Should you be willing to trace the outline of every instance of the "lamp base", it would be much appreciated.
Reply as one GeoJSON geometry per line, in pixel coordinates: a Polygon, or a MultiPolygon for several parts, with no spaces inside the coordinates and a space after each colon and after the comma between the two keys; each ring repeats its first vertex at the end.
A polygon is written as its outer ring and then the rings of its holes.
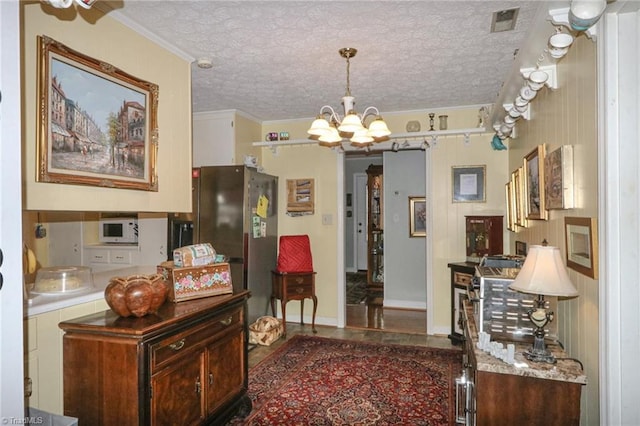
{"type": "Polygon", "coordinates": [[[556,358],[547,350],[544,342],[544,338],[541,338],[535,335],[533,346],[528,350],[522,353],[526,359],[535,362],[545,362],[551,364],[556,364],[556,358]]]}

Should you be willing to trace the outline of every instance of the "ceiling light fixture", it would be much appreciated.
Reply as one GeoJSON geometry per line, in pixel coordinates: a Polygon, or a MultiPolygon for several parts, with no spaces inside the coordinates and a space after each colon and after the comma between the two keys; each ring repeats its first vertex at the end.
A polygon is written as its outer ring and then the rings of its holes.
{"type": "Polygon", "coordinates": [[[88,10],[97,0],[41,0],[44,4],[49,4],[53,7],[62,9],[65,8],[69,8],[74,2],[78,5],[88,10]]]}
{"type": "Polygon", "coordinates": [[[346,92],[342,100],[344,111],[344,118],[340,117],[332,107],[328,105],[322,107],[319,114],[307,132],[310,136],[317,137],[320,145],[330,147],[341,146],[344,137],[348,138],[355,147],[366,147],[375,142],[380,142],[391,133],[376,107],[367,107],[361,115],[357,114],[355,107],[355,100],[350,91],[350,59],[356,55],[358,49],[352,48],[343,48],[339,50],[340,56],[346,59],[347,67],[346,92]],[[367,127],[364,120],[370,115],[375,116],[367,127]]]}

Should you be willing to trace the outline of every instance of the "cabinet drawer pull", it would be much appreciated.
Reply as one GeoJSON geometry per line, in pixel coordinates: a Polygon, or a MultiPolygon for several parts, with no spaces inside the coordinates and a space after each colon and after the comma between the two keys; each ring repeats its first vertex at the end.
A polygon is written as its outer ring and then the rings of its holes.
{"type": "Polygon", "coordinates": [[[302,294],[304,292],[304,288],[298,287],[300,288],[296,288],[296,292],[299,294],[302,294]]]}
{"type": "Polygon", "coordinates": [[[197,394],[200,394],[201,390],[201,384],[200,379],[199,377],[196,381],[195,386],[195,390],[197,394]]]}
{"type": "Polygon", "coordinates": [[[230,325],[232,322],[234,317],[230,316],[229,317],[225,319],[220,321],[220,323],[226,326],[230,325]]]}
{"type": "Polygon", "coordinates": [[[296,279],[295,280],[297,284],[302,284],[304,282],[304,278],[302,277],[296,277],[296,279]]]}
{"type": "Polygon", "coordinates": [[[214,377],[212,373],[210,371],[209,376],[209,385],[213,385],[214,379],[214,377]]]}
{"type": "Polygon", "coordinates": [[[184,347],[185,343],[185,339],[181,339],[181,340],[175,343],[170,344],[169,346],[172,350],[177,351],[178,351],[184,347]]]}

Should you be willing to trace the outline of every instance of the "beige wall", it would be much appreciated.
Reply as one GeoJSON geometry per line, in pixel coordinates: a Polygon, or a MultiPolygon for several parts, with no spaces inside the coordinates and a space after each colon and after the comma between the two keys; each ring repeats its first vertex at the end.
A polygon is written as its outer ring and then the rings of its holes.
{"type": "Polygon", "coordinates": [[[183,189],[190,187],[191,148],[191,71],[189,62],[176,56],[94,8],[84,11],[73,19],[76,8],[61,10],[36,2],[23,5],[22,23],[23,99],[23,155],[24,205],[27,210],[133,211],[187,211],[191,209],[190,192],[183,189]],[[159,192],[140,191],[35,182],[36,170],[36,127],[37,35],[46,35],[90,57],[104,61],[140,79],[159,85],[158,127],[159,131],[159,145],[157,166],[159,186],[159,192]]]}
{"type": "Polygon", "coordinates": [[[259,147],[254,147],[251,143],[262,140],[262,131],[261,124],[256,120],[254,120],[245,116],[240,113],[236,112],[235,117],[235,154],[236,164],[243,164],[245,156],[249,155],[257,157],[260,164],[261,160],[261,151],[259,147]]]}
{"type": "MultiPolygon", "coordinates": [[[[281,147],[275,155],[268,149],[262,149],[262,162],[265,172],[279,177],[278,235],[289,235],[308,234],[311,242],[314,269],[317,273],[316,278],[316,294],[318,298],[317,321],[335,325],[338,314],[337,264],[338,260],[336,250],[338,242],[336,213],[337,209],[337,194],[336,196],[338,162],[336,153],[326,148],[314,146],[299,146],[281,147]],[[301,217],[291,217],[286,214],[286,179],[311,178],[315,180],[315,214],[301,217]],[[322,225],[322,214],[332,214],[332,225],[322,225]]],[[[288,316],[298,318],[301,306],[297,303],[290,303],[287,307],[288,316]]],[[[312,306],[310,300],[306,299],[306,314],[310,315],[312,306]]]]}
{"type": "MultiPolygon", "coordinates": [[[[540,244],[544,238],[552,245],[560,247],[564,255],[566,251],[564,236],[564,217],[569,216],[598,218],[597,171],[597,137],[596,46],[582,34],[576,39],[567,56],[558,62],[558,90],[543,89],[532,102],[532,121],[520,120],[517,125],[517,138],[509,142],[509,169],[513,170],[522,165],[524,156],[540,144],[545,144],[548,153],[563,145],[574,145],[574,168],[575,208],[567,210],[550,210],[548,221],[529,221],[529,226],[512,235],[511,241],[519,240],[532,244],[540,244]]],[[[585,366],[588,384],[583,390],[581,424],[599,424],[598,381],[598,331],[598,282],[569,268],[570,278],[579,291],[579,297],[570,300],[560,301],[555,319],[558,323],[560,337],[571,357],[579,359],[585,366]]]]}
{"type": "MultiPolygon", "coordinates": [[[[505,215],[505,201],[504,184],[508,179],[507,169],[508,151],[494,151],[489,144],[493,135],[484,134],[471,137],[469,143],[465,144],[463,136],[448,139],[431,149],[431,191],[432,196],[431,213],[433,217],[432,260],[433,267],[432,276],[434,284],[434,326],[441,333],[450,330],[451,316],[450,293],[450,271],[447,267],[447,263],[464,261],[466,257],[465,228],[465,215],[505,215]],[[486,165],[486,203],[452,203],[451,167],[463,165],[486,165]]],[[[503,223],[504,252],[507,254],[509,245],[505,222],[503,223]]]]}

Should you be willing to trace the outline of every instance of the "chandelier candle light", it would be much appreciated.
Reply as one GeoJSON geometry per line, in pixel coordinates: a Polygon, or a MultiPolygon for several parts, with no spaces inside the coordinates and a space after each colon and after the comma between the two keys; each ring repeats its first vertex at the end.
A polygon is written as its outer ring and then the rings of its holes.
{"type": "Polygon", "coordinates": [[[533,308],[528,311],[528,317],[535,326],[533,347],[523,354],[530,361],[556,364],[556,359],[546,347],[544,340],[545,334],[544,328],[553,318],[553,312],[546,310],[544,296],[577,297],[578,292],[570,280],[562,259],[559,248],[546,245],[546,240],[540,245],[535,245],[530,248],[522,268],[509,288],[520,292],[539,295],[533,308]]]}
{"type": "Polygon", "coordinates": [[[312,137],[317,137],[320,145],[330,147],[341,146],[343,137],[349,138],[352,145],[359,147],[365,147],[370,145],[374,142],[381,142],[391,133],[376,107],[371,106],[365,109],[362,115],[357,114],[355,107],[355,100],[350,91],[350,59],[356,55],[358,49],[352,48],[343,48],[339,50],[339,55],[347,60],[347,82],[345,95],[342,99],[345,115],[342,120],[331,106],[327,105],[322,107],[319,114],[307,132],[312,137]],[[364,119],[370,115],[375,116],[367,128],[364,119]]]}

